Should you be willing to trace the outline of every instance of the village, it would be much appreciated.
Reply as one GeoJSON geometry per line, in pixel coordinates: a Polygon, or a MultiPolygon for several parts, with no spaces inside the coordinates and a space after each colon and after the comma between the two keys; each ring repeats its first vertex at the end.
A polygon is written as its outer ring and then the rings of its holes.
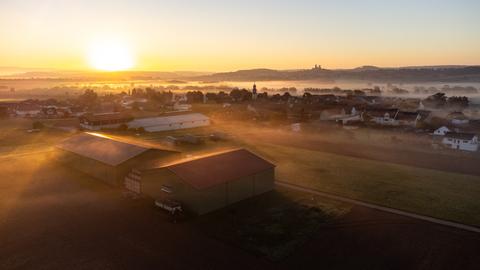
{"type": "MultiPolygon", "coordinates": [[[[223,91],[216,92],[190,91],[186,92],[158,91],[154,88],[135,88],[127,92],[99,95],[95,91],[87,89],[82,95],[72,99],[60,99],[28,100],[0,103],[0,116],[14,118],[28,118],[36,121],[29,132],[38,131],[38,125],[67,131],[90,130],[94,131],[107,130],[129,131],[134,133],[155,132],[209,126],[212,117],[216,120],[236,121],[240,123],[266,125],[285,128],[294,132],[299,132],[321,126],[342,128],[353,132],[357,129],[372,129],[388,131],[392,134],[392,141],[406,134],[414,134],[420,137],[430,136],[430,140],[424,142],[423,146],[441,150],[449,149],[464,152],[478,152],[478,134],[480,130],[480,120],[477,106],[469,104],[468,97],[452,96],[448,97],[442,93],[436,93],[424,99],[400,96],[384,96],[376,89],[351,90],[319,89],[305,89],[303,95],[296,95],[296,88],[285,88],[280,92],[259,92],[255,84],[251,90],[235,88],[228,93],[223,91]]],[[[178,140],[196,141],[195,137],[177,138],[171,137],[165,139],[173,144],[178,140]]]]}

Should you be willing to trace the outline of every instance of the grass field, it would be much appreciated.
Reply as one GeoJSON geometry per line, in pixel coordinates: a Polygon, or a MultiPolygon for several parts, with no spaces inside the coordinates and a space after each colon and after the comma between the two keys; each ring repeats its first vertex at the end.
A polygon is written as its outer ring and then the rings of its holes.
{"type": "MultiPolygon", "coordinates": [[[[293,183],[321,191],[339,195],[372,203],[471,225],[480,226],[480,202],[478,198],[480,191],[480,177],[403,165],[398,164],[346,156],[301,148],[262,143],[251,137],[243,131],[240,135],[234,132],[228,132],[234,136],[229,141],[217,142],[206,141],[204,145],[186,145],[178,147],[183,153],[194,156],[230,148],[243,147],[252,150],[273,162],[277,165],[276,172],[277,179],[293,183]]],[[[193,134],[204,133],[215,131],[214,126],[195,130],[176,130],[174,134],[183,134],[189,132],[193,134]]],[[[154,142],[164,137],[167,133],[148,134],[139,138],[154,142]]],[[[249,132],[256,133],[253,128],[249,132]]],[[[219,128],[224,131],[228,129],[219,128]]]]}
{"type": "Polygon", "coordinates": [[[276,171],[277,179],[312,188],[318,190],[369,202],[422,214],[472,225],[480,226],[480,202],[478,198],[480,191],[480,177],[438,171],[356,158],[297,148],[264,144],[251,146],[253,150],[276,163],[277,167],[276,171]]]}
{"type": "Polygon", "coordinates": [[[28,133],[27,130],[32,128],[32,123],[35,121],[31,119],[15,118],[9,119],[0,119],[0,152],[11,150],[21,147],[28,148],[37,145],[43,145],[56,143],[67,135],[66,132],[46,128],[38,132],[28,133]]]}
{"type": "Polygon", "coordinates": [[[320,226],[324,225],[349,212],[351,205],[331,201],[304,193],[281,188],[276,188],[275,190],[248,200],[240,202],[224,209],[199,218],[195,223],[205,232],[215,238],[240,247],[275,261],[282,259],[289,255],[302,245],[319,230],[320,226]]]}

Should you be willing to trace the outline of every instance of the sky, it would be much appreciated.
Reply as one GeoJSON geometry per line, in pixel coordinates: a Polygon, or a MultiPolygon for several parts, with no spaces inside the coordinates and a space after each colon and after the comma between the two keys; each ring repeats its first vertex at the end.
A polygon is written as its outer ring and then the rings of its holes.
{"type": "MultiPolygon", "coordinates": [[[[129,68],[136,70],[176,71],[180,70],[201,71],[225,71],[255,68],[293,69],[310,67],[317,63],[326,68],[349,68],[366,65],[383,66],[387,67],[421,65],[480,64],[480,1],[474,0],[310,0],[258,0],[254,1],[206,0],[191,1],[181,0],[85,0],[81,1],[65,0],[0,0],[0,66],[86,70],[98,67],[91,58],[118,51],[128,51],[129,68]]],[[[93,59],[97,62],[109,59],[93,59]]]]}

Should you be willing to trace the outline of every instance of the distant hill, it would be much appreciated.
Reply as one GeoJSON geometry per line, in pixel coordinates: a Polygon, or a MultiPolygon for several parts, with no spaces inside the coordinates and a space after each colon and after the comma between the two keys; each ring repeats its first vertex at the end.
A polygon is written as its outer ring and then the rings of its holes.
{"type": "Polygon", "coordinates": [[[241,70],[233,72],[214,73],[210,75],[193,77],[189,79],[204,81],[262,81],[285,80],[322,80],[326,81],[345,80],[354,80],[378,82],[475,82],[480,82],[480,66],[433,66],[411,67],[389,68],[383,68],[372,66],[364,66],[359,68],[338,70],[322,69],[286,70],[261,69],[241,70]]]}
{"type": "Polygon", "coordinates": [[[41,79],[46,80],[50,79],[59,80],[113,80],[117,79],[128,80],[175,80],[187,77],[204,76],[212,74],[205,72],[181,71],[168,72],[152,71],[128,71],[110,72],[88,71],[49,70],[45,69],[30,69],[6,67],[0,67],[0,79],[41,79]]]}
{"type": "Polygon", "coordinates": [[[0,80],[23,79],[33,79],[67,81],[82,81],[135,80],[196,81],[210,82],[233,81],[292,81],[315,80],[326,82],[333,82],[341,80],[348,81],[358,81],[388,83],[443,82],[447,83],[462,82],[480,82],[480,66],[470,66],[450,65],[448,66],[436,66],[386,67],[366,66],[350,69],[323,69],[319,68],[307,69],[278,70],[270,69],[253,69],[230,72],[213,73],[184,71],[163,72],[157,71],[131,71],[109,72],[81,71],[67,71],[40,69],[29,69],[6,67],[0,67],[0,80]]]}

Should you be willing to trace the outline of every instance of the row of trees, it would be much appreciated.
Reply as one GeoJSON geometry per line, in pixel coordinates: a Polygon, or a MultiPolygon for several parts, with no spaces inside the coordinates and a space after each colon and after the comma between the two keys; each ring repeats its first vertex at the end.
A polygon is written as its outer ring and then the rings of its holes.
{"type": "Polygon", "coordinates": [[[455,96],[447,97],[445,93],[437,93],[428,97],[422,101],[425,106],[433,108],[443,108],[447,107],[451,108],[462,109],[467,108],[469,104],[469,100],[468,97],[462,96],[455,96]]]}

